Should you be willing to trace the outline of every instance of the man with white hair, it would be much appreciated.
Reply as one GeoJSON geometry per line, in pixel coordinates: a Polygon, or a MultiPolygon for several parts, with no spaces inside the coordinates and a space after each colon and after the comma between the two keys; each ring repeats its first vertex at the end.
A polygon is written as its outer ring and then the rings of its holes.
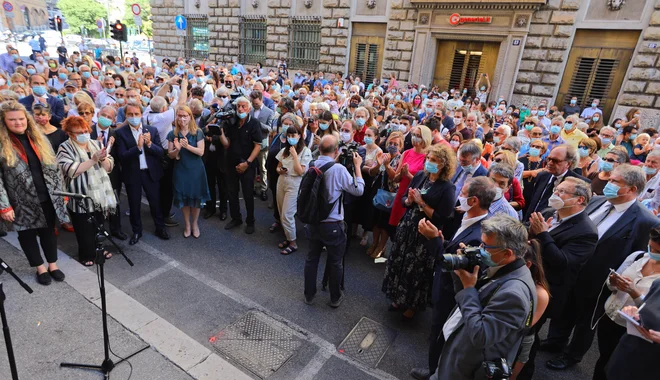
{"type": "Polygon", "coordinates": [[[505,140],[511,136],[511,128],[510,126],[506,124],[502,124],[493,131],[493,142],[494,142],[496,146],[501,146],[504,142],[505,140]]]}
{"type": "Polygon", "coordinates": [[[252,104],[247,97],[240,97],[235,101],[237,120],[226,128],[226,136],[221,136],[222,145],[228,146],[227,161],[227,175],[229,195],[229,200],[231,221],[225,227],[226,231],[242,224],[239,199],[239,186],[241,186],[246,209],[246,234],[254,234],[254,200],[253,196],[256,165],[255,161],[260,152],[262,139],[261,124],[256,118],[250,115],[252,104]]]}

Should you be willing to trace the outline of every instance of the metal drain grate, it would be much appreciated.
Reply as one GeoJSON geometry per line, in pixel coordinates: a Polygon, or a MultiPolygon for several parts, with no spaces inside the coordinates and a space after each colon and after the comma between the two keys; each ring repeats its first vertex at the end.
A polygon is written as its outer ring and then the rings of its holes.
{"type": "Polygon", "coordinates": [[[396,335],[395,331],[386,327],[379,323],[363,316],[361,319],[338,347],[338,351],[359,361],[370,367],[375,368],[378,364],[393,341],[396,335]]]}
{"type": "Polygon", "coordinates": [[[291,331],[288,331],[286,327],[282,326],[276,321],[260,312],[251,311],[208,340],[216,350],[232,359],[262,379],[266,378],[276,371],[293,356],[303,343],[294,337],[291,331]]]}

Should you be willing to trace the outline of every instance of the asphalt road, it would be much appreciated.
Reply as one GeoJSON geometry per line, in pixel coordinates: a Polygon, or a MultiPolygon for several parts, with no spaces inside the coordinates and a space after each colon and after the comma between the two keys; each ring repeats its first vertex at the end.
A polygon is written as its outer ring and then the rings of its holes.
{"type": "MultiPolygon", "coordinates": [[[[202,344],[213,349],[208,339],[250,311],[260,311],[293,331],[302,342],[300,350],[277,371],[268,379],[409,379],[409,369],[425,365],[427,354],[427,338],[431,310],[418,314],[412,321],[404,322],[398,314],[387,311],[388,302],[380,290],[384,271],[384,264],[376,264],[364,254],[356,239],[346,260],[346,301],[336,310],[326,305],[330,295],[319,290],[314,305],[308,306],[303,301],[303,272],[307,243],[299,231],[300,251],[288,256],[281,256],[276,244],[284,238],[281,233],[268,233],[268,227],[273,220],[272,211],[266,207],[266,202],[256,199],[256,234],[246,235],[241,228],[225,232],[224,223],[216,217],[200,221],[201,235],[199,239],[182,237],[183,227],[168,228],[172,239],[164,242],[153,235],[153,225],[146,205],[142,206],[142,219],[145,226],[144,237],[138,245],[131,247],[125,242],[120,242],[126,253],[136,264],[132,268],[116,254],[106,265],[107,280],[202,344]],[[395,330],[396,338],[374,370],[360,365],[337,352],[336,348],[362,317],[367,317],[395,330]]],[[[538,359],[536,380],[590,379],[598,348],[594,346],[582,363],[570,370],[560,373],[547,370],[543,363],[549,356],[541,354],[538,359]]],[[[78,256],[74,234],[62,232],[59,241],[60,249],[73,257],[78,256]]],[[[124,197],[122,215],[123,231],[130,234],[129,218],[123,214],[126,206],[124,197]]],[[[181,221],[181,214],[177,213],[176,219],[181,221]]]]}

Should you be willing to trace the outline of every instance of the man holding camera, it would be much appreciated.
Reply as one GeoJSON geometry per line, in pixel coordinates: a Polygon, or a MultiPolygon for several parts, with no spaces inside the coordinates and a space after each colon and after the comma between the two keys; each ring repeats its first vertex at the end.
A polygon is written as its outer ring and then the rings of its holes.
{"type": "Polygon", "coordinates": [[[225,227],[226,231],[242,224],[238,191],[241,186],[246,208],[246,225],[245,233],[250,234],[254,233],[254,197],[255,161],[261,149],[262,138],[261,123],[250,114],[253,105],[247,97],[239,97],[235,102],[237,119],[233,119],[226,130],[227,136],[221,135],[221,142],[228,147],[227,162],[228,167],[227,174],[229,194],[229,201],[231,221],[225,227]]]}
{"type": "Polygon", "coordinates": [[[479,246],[481,242],[481,222],[488,217],[489,207],[496,195],[496,185],[490,178],[482,176],[468,179],[463,186],[458,196],[458,210],[463,212],[461,223],[453,238],[445,241],[442,233],[428,219],[422,219],[419,224],[419,232],[428,239],[426,245],[428,252],[435,256],[435,267],[433,280],[432,297],[433,311],[429,349],[429,368],[414,368],[411,372],[411,376],[419,380],[427,380],[435,372],[445,339],[442,335],[442,327],[455,306],[455,300],[454,285],[451,274],[443,270],[443,254],[455,254],[463,244],[470,246],[479,246]]]}
{"type": "Polygon", "coordinates": [[[524,226],[516,219],[507,215],[498,215],[481,222],[482,235],[481,239],[483,243],[478,255],[482,264],[488,267],[485,276],[479,278],[479,264],[470,270],[459,269],[454,271],[460,280],[463,288],[454,296],[458,306],[443,325],[442,333],[445,341],[437,370],[431,379],[471,380],[478,378],[486,378],[487,373],[502,373],[511,372],[504,366],[513,364],[526,329],[530,326],[536,302],[535,286],[530,272],[522,258],[528,248],[528,235],[524,226]]]}

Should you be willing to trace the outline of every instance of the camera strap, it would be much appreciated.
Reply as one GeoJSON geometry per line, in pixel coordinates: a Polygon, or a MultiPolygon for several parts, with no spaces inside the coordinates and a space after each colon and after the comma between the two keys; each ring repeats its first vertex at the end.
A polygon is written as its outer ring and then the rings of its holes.
{"type": "Polygon", "coordinates": [[[496,286],[494,290],[483,299],[482,298],[481,305],[483,309],[486,306],[495,294],[506,282],[513,280],[521,281],[525,286],[528,290],[530,297],[530,302],[531,306],[525,323],[525,332],[531,328],[534,310],[534,306],[535,306],[533,298],[533,294],[530,289],[526,282],[521,279],[517,278],[510,278],[503,281],[499,281],[496,286]]]}

